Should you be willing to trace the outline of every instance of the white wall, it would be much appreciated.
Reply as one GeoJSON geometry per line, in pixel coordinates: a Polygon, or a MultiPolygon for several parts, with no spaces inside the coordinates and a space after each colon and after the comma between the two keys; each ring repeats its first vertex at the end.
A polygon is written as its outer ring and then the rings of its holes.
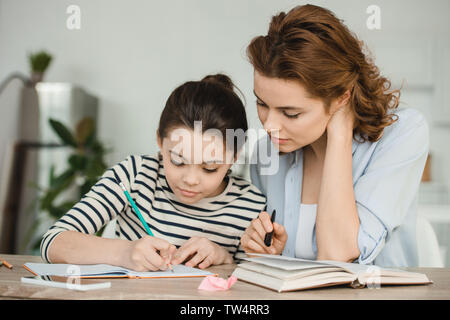
{"type": "MultiPolygon", "coordinates": [[[[154,133],[157,127],[159,115],[170,92],[178,85],[188,80],[197,79],[209,73],[224,72],[230,75],[246,96],[248,116],[251,127],[259,126],[252,93],[252,69],[246,59],[245,49],[251,38],[257,35],[266,33],[271,16],[281,10],[288,10],[295,5],[306,3],[322,5],[332,10],[358,35],[369,44],[376,57],[377,47],[386,38],[393,39],[401,45],[404,39],[421,41],[432,38],[448,37],[450,26],[449,20],[450,0],[418,1],[362,1],[358,0],[334,1],[188,0],[149,1],[139,0],[126,1],[98,0],[0,0],[0,80],[13,71],[28,72],[27,52],[44,48],[53,54],[55,58],[46,75],[46,81],[74,82],[101,98],[99,132],[100,138],[115,149],[108,159],[110,165],[131,154],[153,153],[157,150],[154,133]],[[66,9],[71,3],[81,7],[81,30],[67,30],[66,25],[66,9]],[[366,26],[366,7],[376,3],[381,9],[381,30],[368,30],[366,26]]],[[[450,153],[444,143],[449,140],[449,127],[443,127],[438,134],[431,134],[438,137],[432,143],[432,147],[440,152],[438,162],[442,168],[435,176],[450,182],[450,170],[441,163],[450,162],[450,153]]],[[[430,98],[413,92],[408,96],[410,105],[424,109],[425,114],[431,106],[430,98]],[[424,106],[415,106],[422,103],[430,105],[424,106]]],[[[0,121],[0,126],[4,126],[10,120],[2,109],[0,121]]],[[[388,61],[403,61],[398,57],[388,57],[388,61]]]]}

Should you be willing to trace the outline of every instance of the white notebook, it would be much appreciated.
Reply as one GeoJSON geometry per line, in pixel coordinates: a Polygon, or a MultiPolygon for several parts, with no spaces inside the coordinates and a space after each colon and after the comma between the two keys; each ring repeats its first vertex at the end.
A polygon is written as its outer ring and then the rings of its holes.
{"type": "Polygon", "coordinates": [[[354,288],[362,287],[366,286],[371,287],[380,287],[383,285],[401,285],[424,284],[432,283],[425,274],[409,272],[401,270],[382,268],[376,266],[364,265],[334,261],[321,261],[300,259],[277,255],[255,254],[251,254],[252,257],[247,257],[242,259],[249,261],[239,264],[233,273],[238,279],[268,288],[280,292],[301,290],[320,287],[340,285],[347,284],[354,288]]]}
{"type": "Polygon", "coordinates": [[[172,270],[160,271],[138,272],[121,267],[104,264],[86,265],[58,264],[36,263],[24,263],[24,268],[36,275],[44,276],[48,275],[53,276],[60,276],[64,277],[77,276],[81,278],[114,278],[118,277],[137,278],[166,278],[189,277],[203,277],[216,274],[200,269],[188,267],[184,265],[174,265],[172,270]]]}

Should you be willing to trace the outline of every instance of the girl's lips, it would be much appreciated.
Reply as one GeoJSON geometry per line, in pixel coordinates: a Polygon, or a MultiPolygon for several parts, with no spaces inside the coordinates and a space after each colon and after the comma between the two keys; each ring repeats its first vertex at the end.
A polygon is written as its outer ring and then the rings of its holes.
{"type": "Polygon", "coordinates": [[[195,192],[179,188],[178,188],[182,195],[186,197],[194,197],[200,192],[195,192]]]}

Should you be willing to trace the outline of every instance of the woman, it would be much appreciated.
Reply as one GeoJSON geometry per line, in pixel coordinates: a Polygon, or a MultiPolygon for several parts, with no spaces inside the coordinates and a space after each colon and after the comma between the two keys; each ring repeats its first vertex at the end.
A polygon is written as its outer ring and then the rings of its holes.
{"type": "Polygon", "coordinates": [[[279,168],[276,174],[264,175],[261,162],[251,165],[252,182],[267,196],[268,212],[262,212],[246,230],[241,243],[246,252],[280,254],[308,259],[331,260],[388,266],[417,266],[416,237],[417,193],[428,151],[428,127],[422,115],[412,109],[399,109],[399,90],[390,90],[390,81],[379,74],[379,70],[363,52],[362,44],[331,11],[312,5],[304,5],[273,17],[267,35],[254,38],[246,51],[254,68],[254,92],[257,99],[258,115],[274,147],[279,150],[279,168]],[[274,229],[271,247],[264,246],[264,235],[274,229]],[[275,223],[269,221],[273,208],[277,211],[275,223]]]}

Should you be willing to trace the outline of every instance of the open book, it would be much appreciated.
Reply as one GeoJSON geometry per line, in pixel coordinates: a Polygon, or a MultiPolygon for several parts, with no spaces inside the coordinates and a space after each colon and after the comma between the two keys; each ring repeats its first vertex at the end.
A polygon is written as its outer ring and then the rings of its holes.
{"type": "Polygon", "coordinates": [[[46,276],[78,277],[83,278],[114,278],[118,277],[131,278],[167,278],[190,277],[203,277],[216,274],[195,268],[188,267],[183,265],[174,265],[172,270],[160,271],[138,272],[121,267],[104,264],[88,265],[56,264],[36,263],[26,263],[22,266],[35,275],[46,276]]]}
{"type": "Polygon", "coordinates": [[[238,279],[258,285],[280,292],[301,290],[320,287],[340,285],[347,284],[354,288],[363,287],[379,287],[382,285],[396,285],[427,284],[432,283],[425,274],[416,273],[399,270],[383,268],[371,265],[364,265],[334,261],[323,261],[307,260],[275,255],[261,254],[250,254],[252,255],[242,259],[248,261],[239,264],[233,273],[238,279]]]}

